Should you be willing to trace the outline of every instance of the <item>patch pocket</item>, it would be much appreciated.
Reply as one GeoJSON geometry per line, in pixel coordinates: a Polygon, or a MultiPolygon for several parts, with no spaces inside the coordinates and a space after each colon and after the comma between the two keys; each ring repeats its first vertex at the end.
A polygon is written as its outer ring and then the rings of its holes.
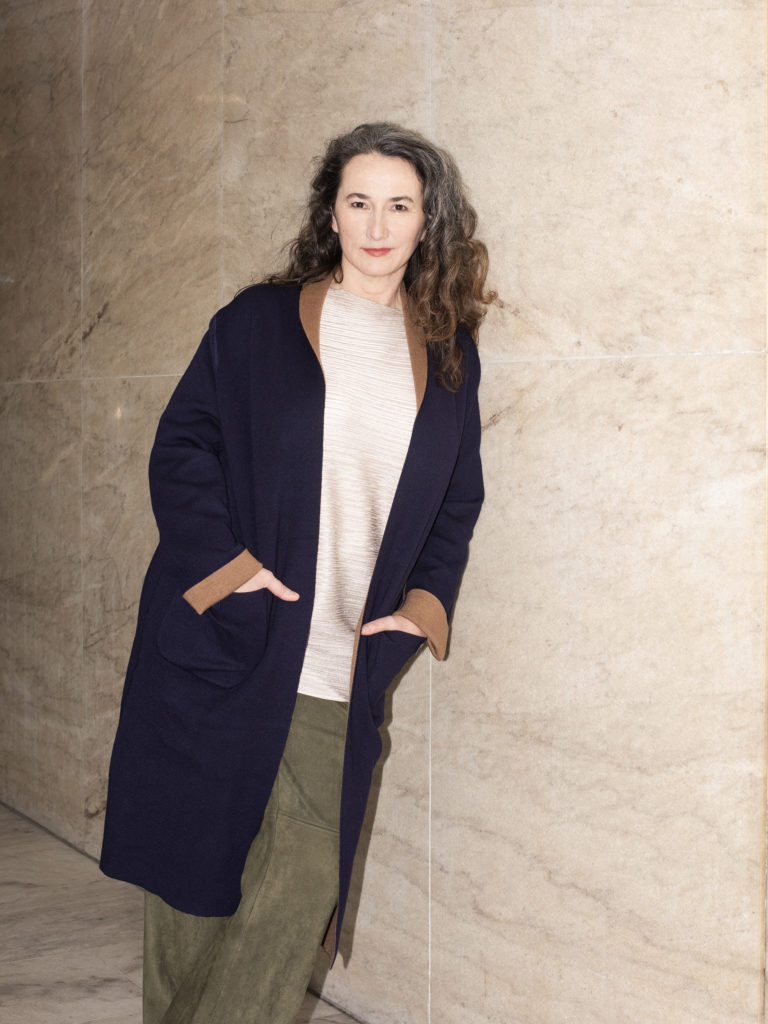
{"type": "Polygon", "coordinates": [[[221,687],[233,687],[246,678],[256,668],[266,649],[267,631],[268,590],[263,588],[255,591],[231,594],[199,615],[180,593],[175,595],[166,612],[158,632],[157,643],[161,655],[173,664],[201,679],[221,687]]]}

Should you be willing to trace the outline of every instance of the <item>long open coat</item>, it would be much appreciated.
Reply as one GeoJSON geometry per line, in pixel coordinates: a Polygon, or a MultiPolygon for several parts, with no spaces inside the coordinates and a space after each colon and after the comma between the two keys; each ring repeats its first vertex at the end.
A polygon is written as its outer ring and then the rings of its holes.
{"type": "MultiPolygon", "coordinates": [[[[144,582],[112,758],[101,868],[109,875],[138,884],[184,912],[204,916],[230,915],[240,902],[240,876],[250,844],[258,832],[289,729],[312,614],[318,541],[324,413],[324,383],[317,336],[328,281],[298,288],[263,285],[248,288],[217,314],[161,418],[150,461],[150,490],[160,538],[144,582]],[[297,603],[283,602],[266,590],[233,594],[262,564],[301,596],[297,603]]],[[[478,404],[479,361],[473,341],[461,330],[465,381],[455,393],[437,385],[430,355],[420,332],[405,319],[419,409],[360,622],[402,611],[423,628],[435,657],[444,657],[450,611],[483,495],[478,404]]],[[[341,796],[339,899],[336,929],[328,929],[331,949],[335,949],[374,767],[382,749],[379,734],[386,688],[423,640],[398,631],[363,637],[357,629],[341,796]]]]}

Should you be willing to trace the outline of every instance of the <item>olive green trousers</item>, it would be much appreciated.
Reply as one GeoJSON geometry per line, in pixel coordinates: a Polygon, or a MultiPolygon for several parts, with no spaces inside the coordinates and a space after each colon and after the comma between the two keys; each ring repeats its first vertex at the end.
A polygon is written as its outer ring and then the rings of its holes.
{"type": "Polygon", "coordinates": [[[242,899],[234,916],[207,919],[176,911],[152,893],[145,896],[143,1024],[293,1024],[303,999],[319,949],[338,897],[339,824],[340,795],[348,704],[299,694],[284,754],[260,830],[249,851],[241,881],[242,899]]]}

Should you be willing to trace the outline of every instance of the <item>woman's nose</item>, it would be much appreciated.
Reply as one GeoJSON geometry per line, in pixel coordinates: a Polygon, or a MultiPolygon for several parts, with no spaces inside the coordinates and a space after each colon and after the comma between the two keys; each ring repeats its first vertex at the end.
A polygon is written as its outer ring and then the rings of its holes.
{"type": "Polygon", "coordinates": [[[383,212],[372,211],[369,219],[368,232],[370,237],[377,240],[385,237],[387,232],[385,216],[383,212]]]}

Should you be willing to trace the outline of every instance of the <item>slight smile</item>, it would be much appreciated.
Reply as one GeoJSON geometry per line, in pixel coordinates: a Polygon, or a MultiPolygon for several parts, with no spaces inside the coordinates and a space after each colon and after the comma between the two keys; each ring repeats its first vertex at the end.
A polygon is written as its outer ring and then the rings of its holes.
{"type": "Polygon", "coordinates": [[[371,256],[377,257],[387,255],[391,250],[392,252],[391,248],[364,248],[364,252],[371,256]]]}

